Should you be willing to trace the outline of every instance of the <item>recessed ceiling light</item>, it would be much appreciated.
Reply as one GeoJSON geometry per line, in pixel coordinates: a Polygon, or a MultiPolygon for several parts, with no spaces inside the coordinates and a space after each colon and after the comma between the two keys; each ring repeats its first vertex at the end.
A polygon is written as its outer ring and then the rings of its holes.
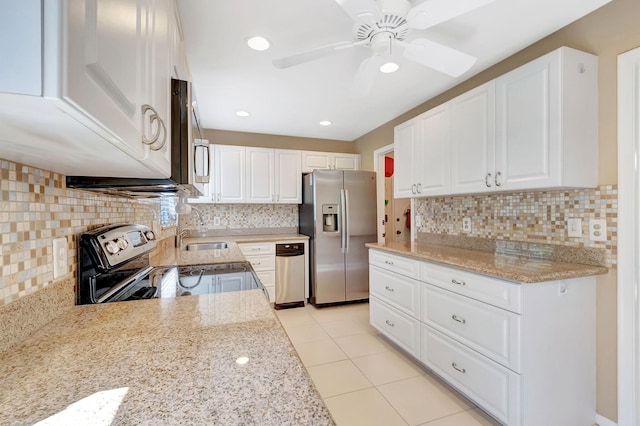
{"type": "Polygon", "coordinates": [[[258,51],[262,51],[267,50],[270,46],[270,44],[268,40],[264,38],[259,36],[255,36],[247,39],[247,45],[251,48],[258,51]]]}
{"type": "Polygon", "coordinates": [[[399,69],[399,65],[397,63],[393,62],[389,62],[382,64],[379,69],[382,73],[392,73],[398,70],[399,69]]]}
{"type": "Polygon", "coordinates": [[[249,117],[250,115],[250,113],[246,111],[244,111],[240,110],[242,111],[237,111],[235,114],[239,117],[249,117]]]}
{"type": "Polygon", "coordinates": [[[323,120],[322,122],[321,120],[319,124],[322,126],[329,126],[333,123],[332,122],[327,120],[323,120]]]}

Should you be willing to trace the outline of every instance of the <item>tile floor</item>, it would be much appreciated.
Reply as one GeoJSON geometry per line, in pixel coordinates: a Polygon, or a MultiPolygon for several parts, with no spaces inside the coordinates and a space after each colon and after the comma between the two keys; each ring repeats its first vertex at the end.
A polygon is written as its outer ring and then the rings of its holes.
{"type": "Polygon", "coordinates": [[[303,308],[298,308],[275,311],[324,401],[339,426],[370,426],[417,425],[440,426],[485,426],[498,424],[478,409],[472,403],[415,363],[369,325],[369,304],[356,304],[322,308],[318,309],[309,304],[303,308]]]}

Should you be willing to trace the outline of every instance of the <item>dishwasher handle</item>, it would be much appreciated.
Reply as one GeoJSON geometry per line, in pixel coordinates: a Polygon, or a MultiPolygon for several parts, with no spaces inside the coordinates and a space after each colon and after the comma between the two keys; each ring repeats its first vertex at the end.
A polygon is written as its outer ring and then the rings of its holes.
{"type": "Polygon", "coordinates": [[[276,257],[284,257],[299,256],[304,255],[304,243],[292,243],[290,244],[276,244],[276,257]]]}

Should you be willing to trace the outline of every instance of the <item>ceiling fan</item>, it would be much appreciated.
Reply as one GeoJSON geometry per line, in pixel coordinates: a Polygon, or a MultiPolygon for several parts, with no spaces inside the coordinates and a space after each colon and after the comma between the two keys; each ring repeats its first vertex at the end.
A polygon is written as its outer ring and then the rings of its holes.
{"type": "Polygon", "coordinates": [[[477,58],[460,51],[424,38],[415,38],[410,41],[404,41],[411,30],[423,30],[478,8],[495,0],[426,0],[413,7],[408,0],[335,0],[355,23],[352,32],[354,41],[343,41],[320,47],[290,56],[274,60],[273,64],[278,68],[286,68],[315,60],[329,55],[337,51],[358,46],[370,47],[372,55],[364,60],[358,68],[352,90],[354,95],[363,95],[371,91],[377,72],[381,66],[389,61],[395,47],[403,48],[403,56],[407,59],[454,77],[458,77],[469,69],[476,62],[477,58]]]}

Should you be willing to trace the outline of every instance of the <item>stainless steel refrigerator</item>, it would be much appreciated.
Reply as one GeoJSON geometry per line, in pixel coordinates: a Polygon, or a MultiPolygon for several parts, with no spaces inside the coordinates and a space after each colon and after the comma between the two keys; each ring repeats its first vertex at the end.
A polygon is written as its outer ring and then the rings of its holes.
{"type": "Polygon", "coordinates": [[[333,171],[317,170],[303,177],[303,202],[299,209],[299,233],[310,236],[310,302],[315,305],[329,304],[369,299],[368,250],[364,244],[376,241],[376,176],[374,172],[354,171],[333,171]]]}

